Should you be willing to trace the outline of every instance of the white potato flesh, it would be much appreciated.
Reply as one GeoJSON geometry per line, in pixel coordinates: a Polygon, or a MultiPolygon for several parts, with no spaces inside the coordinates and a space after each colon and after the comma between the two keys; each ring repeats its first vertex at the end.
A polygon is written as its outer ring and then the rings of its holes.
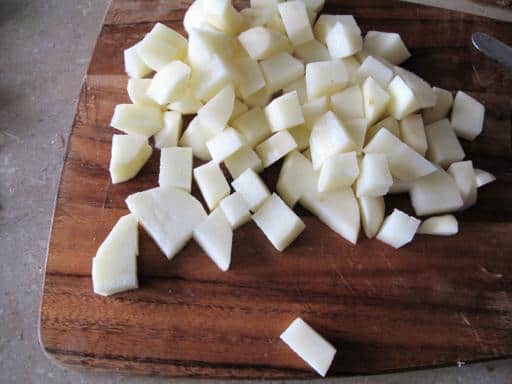
{"type": "Polygon", "coordinates": [[[475,139],[482,131],[485,114],[485,106],[472,97],[462,91],[458,91],[455,97],[451,117],[451,123],[457,135],[462,138],[471,141],[475,139]]]}
{"type": "Polygon", "coordinates": [[[266,83],[260,67],[257,62],[249,57],[243,57],[234,60],[233,64],[235,69],[236,69],[234,78],[236,86],[242,97],[245,98],[255,93],[265,87],[266,83]]]}
{"type": "Polygon", "coordinates": [[[217,55],[226,59],[233,57],[233,45],[230,36],[216,29],[212,28],[207,25],[200,26],[202,27],[192,29],[189,33],[189,39],[187,61],[194,70],[207,70],[210,63],[211,58],[217,55]]]}
{"type": "Polygon", "coordinates": [[[365,142],[368,143],[382,128],[386,129],[395,136],[400,139],[400,129],[398,120],[390,116],[378,122],[369,128],[368,128],[365,142]]]}
{"type": "Polygon", "coordinates": [[[259,176],[253,170],[249,168],[233,181],[232,185],[236,192],[240,194],[248,205],[250,210],[254,212],[258,210],[264,202],[270,195],[270,193],[267,187],[259,176]]]}
{"type": "Polygon", "coordinates": [[[278,195],[274,193],[265,200],[263,204],[251,218],[262,231],[272,244],[278,251],[283,252],[302,232],[305,228],[305,224],[283,201],[278,195]]]}
{"type": "Polygon", "coordinates": [[[355,55],[347,57],[346,57],[342,59],[343,62],[347,71],[349,82],[348,80],[348,85],[355,85],[359,83],[358,79],[356,74],[359,67],[360,67],[360,63],[356,57],[355,55]]]}
{"type": "Polygon", "coordinates": [[[113,185],[114,184],[121,183],[129,180],[135,177],[150,157],[152,153],[152,147],[148,144],[148,140],[144,136],[136,135],[114,135],[112,139],[112,147],[110,164],[109,169],[113,185]]]}
{"type": "Polygon", "coordinates": [[[441,88],[433,87],[433,91],[436,96],[436,103],[434,107],[423,109],[423,119],[425,124],[430,124],[438,121],[447,117],[453,104],[453,96],[451,92],[441,88]]]}
{"type": "Polygon", "coordinates": [[[194,97],[203,102],[207,102],[220,92],[224,88],[232,83],[233,79],[233,73],[231,65],[223,59],[216,55],[209,62],[208,70],[194,70],[189,84],[194,91],[194,97]]]}
{"type": "Polygon", "coordinates": [[[220,30],[232,35],[236,35],[241,29],[243,20],[239,13],[232,5],[230,0],[203,0],[203,11],[204,17],[210,25],[220,30]]]}
{"type": "Polygon", "coordinates": [[[348,82],[348,73],[342,60],[337,59],[328,61],[309,63],[306,67],[306,73],[305,77],[308,97],[310,100],[316,98],[324,96],[328,96],[344,89],[348,82]]]}
{"type": "Polygon", "coordinates": [[[283,88],[283,94],[290,93],[288,92],[296,91],[301,105],[307,102],[308,101],[307,90],[306,84],[305,77],[299,77],[299,78],[289,84],[283,88]]]}
{"type": "Polygon", "coordinates": [[[281,168],[276,188],[281,198],[282,198],[292,209],[295,205],[304,194],[316,190],[318,175],[313,169],[311,161],[298,151],[294,151],[289,154],[286,157],[281,168]]]}
{"type": "Polygon", "coordinates": [[[251,8],[262,9],[262,8],[271,9],[277,9],[277,5],[285,0],[251,0],[250,3],[251,8]]]}
{"type": "Polygon", "coordinates": [[[277,92],[300,77],[304,75],[304,65],[303,63],[286,52],[282,52],[274,55],[260,62],[267,85],[271,93],[277,92]]]}
{"type": "Polygon", "coordinates": [[[495,181],[496,177],[492,174],[491,173],[481,169],[475,168],[474,170],[475,174],[475,178],[477,185],[478,188],[482,187],[486,185],[495,181]]]}
{"type": "Polygon", "coordinates": [[[237,118],[245,113],[249,110],[249,108],[246,104],[239,100],[240,99],[235,98],[234,106],[232,115],[231,116],[229,122],[231,123],[237,119],[237,118]]]}
{"type": "Polygon", "coordinates": [[[253,169],[257,173],[261,172],[264,168],[261,160],[253,149],[249,146],[245,146],[226,159],[224,162],[225,165],[234,180],[247,169],[253,169]]]}
{"type": "Polygon", "coordinates": [[[172,187],[191,192],[193,159],[193,153],[191,148],[187,147],[172,147],[168,148],[161,149],[159,180],[159,185],[162,187],[172,187]]]}
{"type": "Polygon", "coordinates": [[[216,163],[220,163],[243,147],[245,144],[243,137],[234,129],[230,127],[228,127],[206,143],[208,149],[212,158],[216,163]]]}
{"type": "Polygon", "coordinates": [[[366,35],[364,41],[364,49],[371,55],[384,58],[389,62],[393,64],[398,65],[408,59],[411,55],[404,43],[399,34],[375,31],[369,31],[366,35]]]}
{"type": "Polygon", "coordinates": [[[291,134],[287,130],[283,130],[276,133],[258,145],[255,149],[256,152],[262,161],[265,168],[266,168],[273,164],[285,156],[290,152],[297,149],[297,144],[291,134]]]}
{"type": "Polygon", "coordinates": [[[365,233],[366,237],[370,239],[376,236],[384,220],[385,210],[385,201],[383,195],[378,197],[359,197],[358,199],[361,216],[361,220],[363,229],[365,233]]]}
{"type": "Polygon", "coordinates": [[[190,5],[185,14],[183,19],[183,23],[185,31],[190,35],[193,28],[199,28],[207,22],[204,16],[203,9],[203,0],[195,0],[190,5]]]}
{"type": "Polygon", "coordinates": [[[272,96],[272,92],[271,92],[269,87],[265,86],[264,88],[246,98],[243,99],[244,103],[248,106],[252,108],[255,107],[260,107],[262,108],[266,106],[270,101],[272,96]]]}
{"type": "Polygon", "coordinates": [[[444,168],[448,167],[451,163],[462,160],[466,157],[464,151],[457,137],[453,128],[448,119],[444,119],[426,126],[425,131],[428,146],[427,153],[427,158],[434,163],[439,165],[444,168]]]}
{"type": "Polygon", "coordinates": [[[397,209],[395,209],[392,214],[385,218],[380,230],[377,235],[377,239],[397,249],[402,247],[411,242],[415,235],[421,222],[421,221],[397,209]]]}
{"type": "Polygon", "coordinates": [[[191,147],[193,151],[194,156],[198,157],[200,160],[207,161],[211,160],[211,156],[206,145],[206,142],[213,138],[215,134],[201,125],[197,116],[189,123],[187,128],[183,134],[179,142],[179,145],[185,147],[191,147]]]}
{"type": "Polygon", "coordinates": [[[403,141],[417,152],[422,156],[425,156],[428,147],[423,120],[421,114],[413,114],[404,118],[400,123],[400,136],[403,141]]]}
{"type": "Polygon", "coordinates": [[[301,205],[314,214],[331,229],[345,239],[355,245],[357,242],[361,224],[358,203],[352,188],[346,188],[342,189],[337,189],[329,192],[319,193],[317,191],[305,193],[300,200],[301,205]]]}
{"type": "Polygon", "coordinates": [[[281,96],[273,100],[265,109],[265,114],[270,125],[272,132],[276,132],[290,128],[304,123],[305,122],[298,96],[296,91],[292,91],[281,96]]]}
{"type": "Polygon", "coordinates": [[[232,114],[234,106],[235,96],[233,85],[228,85],[223,89],[209,101],[199,110],[197,115],[202,126],[207,128],[214,133],[219,133],[224,129],[232,114]]]}
{"type": "Polygon", "coordinates": [[[295,141],[297,145],[297,150],[302,151],[309,147],[309,143],[311,132],[305,125],[300,125],[292,128],[288,129],[288,131],[291,135],[295,141]]]}
{"type": "Polygon", "coordinates": [[[355,20],[355,18],[351,15],[330,15],[322,14],[318,19],[315,24],[313,31],[316,38],[318,40],[322,43],[326,44],[327,36],[329,32],[336,24],[336,23],[340,23],[360,34],[361,31],[355,20]]]}
{"type": "Polygon", "coordinates": [[[247,145],[253,147],[269,137],[272,133],[264,111],[259,107],[255,107],[244,113],[234,120],[232,124],[235,129],[243,136],[247,145]]]}
{"type": "Polygon", "coordinates": [[[372,56],[368,56],[362,63],[356,72],[356,76],[362,81],[370,77],[377,81],[382,88],[386,89],[391,81],[394,75],[393,70],[379,60],[372,56]]]}
{"type": "Polygon", "coordinates": [[[180,137],[182,133],[182,124],[183,126],[182,116],[179,112],[173,111],[169,111],[164,113],[164,126],[162,130],[158,132],[154,135],[155,147],[160,149],[168,147],[173,147],[177,146],[180,137]]]}
{"type": "Polygon", "coordinates": [[[408,86],[413,92],[418,103],[421,108],[430,108],[435,106],[437,97],[432,87],[425,81],[421,78],[415,74],[400,67],[395,66],[394,69],[395,74],[401,78],[408,86]]]}
{"type": "Polygon", "coordinates": [[[137,53],[147,66],[156,71],[158,71],[174,60],[179,60],[184,59],[186,55],[188,42],[182,35],[168,27],[158,22],[154,27],[137,46],[137,53]]]}
{"type": "Polygon", "coordinates": [[[148,79],[131,78],[128,80],[127,89],[128,95],[130,99],[133,104],[144,104],[160,108],[159,104],[158,104],[152,99],[147,95],[147,91],[150,85],[152,80],[148,79]]]}
{"type": "Polygon", "coordinates": [[[167,105],[176,100],[186,91],[187,85],[190,78],[191,70],[189,66],[180,61],[174,61],[162,67],[155,75],[147,91],[147,95],[159,105],[167,105]]]}
{"type": "Polygon", "coordinates": [[[453,212],[459,210],[464,204],[457,185],[451,176],[441,169],[417,180],[412,185],[409,192],[413,208],[418,216],[432,215],[453,212]]]}
{"type": "Polygon", "coordinates": [[[366,133],[368,129],[368,120],[363,118],[357,118],[355,119],[345,120],[344,125],[356,146],[355,151],[359,156],[362,152],[365,142],[366,133]]]}
{"type": "Polygon", "coordinates": [[[355,181],[359,175],[359,167],[356,152],[352,152],[335,154],[329,157],[324,163],[321,169],[318,181],[318,192],[325,192],[341,188],[350,187],[355,181]]]}
{"type": "Polygon", "coordinates": [[[160,108],[146,105],[136,104],[121,104],[116,106],[112,119],[111,124],[112,127],[129,134],[136,134],[144,136],[148,138],[155,134],[163,128],[163,113],[160,108]]]}
{"type": "Polygon", "coordinates": [[[458,223],[456,218],[452,215],[442,215],[444,216],[431,217],[422,222],[417,232],[419,234],[433,235],[442,236],[450,236],[454,235],[458,233],[458,223]]]}
{"type": "Polygon", "coordinates": [[[207,216],[200,202],[187,192],[170,187],[159,187],[131,195],[125,200],[130,211],[136,216],[138,221],[153,239],[168,259],[172,259],[186,244],[192,237],[193,231],[199,224],[205,220],[207,216]]]}
{"type": "Polygon", "coordinates": [[[330,98],[326,96],[311,100],[304,104],[303,103],[302,107],[305,123],[305,125],[311,132],[318,119],[328,112],[331,107],[330,98]]]}
{"type": "Polygon", "coordinates": [[[271,17],[270,18],[270,19],[265,26],[269,29],[280,33],[284,35],[286,35],[286,30],[283,22],[281,17],[279,13],[276,8],[275,12],[273,12],[271,17]]]}
{"type": "Polygon", "coordinates": [[[335,93],[330,96],[331,106],[332,110],[335,112],[339,119],[343,121],[350,119],[360,118],[364,118],[365,114],[363,102],[363,95],[359,85],[354,85],[343,90],[343,91],[335,93]]]}
{"type": "Polygon", "coordinates": [[[242,31],[244,31],[256,27],[265,25],[269,22],[273,15],[273,13],[271,10],[263,8],[257,9],[259,8],[245,8],[239,11],[242,16],[244,21],[243,22],[242,31]]]}
{"type": "Polygon", "coordinates": [[[168,109],[174,111],[179,112],[184,115],[196,114],[203,105],[203,103],[194,95],[194,91],[190,88],[186,88],[188,89],[181,94],[180,94],[177,99],[168,105],[168,109]]]}
{"type": "Polygon", "coordinates": [[[294,46],[296,46],[305,43],[314,39],[313,33],[306,8],[306,5],[300,1],[289,1],[278,4],[278,10],[283,22],[288,37],[294,46]]]}
{"type": "Polygon", "coordinates": [[[330,54],[326,46],[317,40],[312,40],[298,46],[294,47],[294,55],[301,60],[304,64],[308,64],[314,62],[331,60],[330,54]]]}
{"type": "Polygon", "coordinates": [[[210,211],[213,211],[218,205],[222,199],[230,194],[230,187],[219,165],[213,161],[207,163],[195,168],[193,171],[194,180],[195,180],[210,211]]]}
{"type": "Polygon", "coordinates": [[[368,77],[364,82],[362,86],[362,91],[364,108],[365,116],[369,124],[373,124],[386,115],[387,109],[390,103],[391,97],[372,77],[368,77]]]}
{"type": "Polygon", "coordinates": [[[238,39],[251,58],[255,60],[263,60],[281,52],[292,52],[292,46],[287,37],[278,32],[269,29],[264,27],[255,27],[243,32],[238,36],[238,39]]]}
{"type": "Polygon", "coordinates": [[[362,49],[363,44],[363,40],[360,32],[359,32],[352,27],[340,22],[336,22],[333,27],[328,30],[325,42],[332,58],[345,58],[355,54],[362,49]]]}
{"type": "Polygon", "coordinates": [[[477,185],[472,161],[464,161],[460,162],[453,162],[446,171],[453,177],[458,188],[464,204],[463,205],[462,209],[466,209],[476,204],[477,198],[477,185]]]}
{"type": "Polygon", "coordinates": [[[316,122],[312,131],[310,139],[310,146],[314,169],[319,171],[327,158],[337,153],[348,152],[355,150],[356,146],[346,129],[333,112],[329,111],[320,118],[316,122]]]}
{"type": "Polygon", "coordinates": [[[220,206],[226,218],[230,224],[233,230],[235,230],[248,222],[251,218],[251,214],[248,205],[240,193],[234,191],[234,193],[226,197],[220,202],[220,206]]]}
{"type": "Polygon", "coordinates": [[[414,92],[400,76],[395,76],[388,86],[388,92],[391,97],[388,110],[391,116],[398,120],[402,119],[408,115],[417,111],[421,108],[419,103],[415,96],[414,92]]]}
{"type": "Polygon", "coordinates": [[[121,292],[138,288],[137,269],[137,256],[139,252],[138,241],[138,222],[134,215],[130,214],[120,218],[99,248],[96,255],[93,259],[92,266],[92,280],[94,293],[104,296],[108,296],[121,292]]]}
{"type": "Polygon", "coordinates": [[[148,76],[152,72],[151,68],[147,66],[137,53],[138,49],[140,43],[137,44],[129,48],[124,51],[124,59],[125,71],[130,78],[142,78],[148,76]]]}
{"type": "Polygon", "coordinates": [[[298,355],[320,375],[324,377],[329,369],[336,353],[336,349],[310,326],[299,317],[281,334],[280,338],[298,355]]]}
{"type": "Polygon", "coordinates": [[[383,196],[387,194],[393,182],[393,180],[390,172],[386,155],[382,154],[373,154],[369,153],[364,156],[361,163],[360,173],[356,183],[356,191],[357,197],[374,197],[383,196]]]}
{"type": "Polygon", "coordinates": [[[194,229],[193,234],[194,239],[217,266],[221,271],[225,272],[229,270],[231,260],[233,237],[233,231],[231,225],[220,208],[217,208],[201,223],[194,229]]]}

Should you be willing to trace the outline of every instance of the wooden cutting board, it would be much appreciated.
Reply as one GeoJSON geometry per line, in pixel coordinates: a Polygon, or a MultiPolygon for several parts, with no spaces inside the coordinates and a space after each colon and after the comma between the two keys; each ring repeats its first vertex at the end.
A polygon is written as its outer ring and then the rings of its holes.
{"type": "MultiPolygon", "coordinates": [[[[406,65],[437,86],[453,90],[462,89],[476,96],[488,107],[484,132],[474,143],[465,143],[465,150],[476,166],[496,173],[498,181],[480,190],[478,206],[457,215],[460,220],[460,234],[450,238],[417,236],[413,243],[397,251],[375,240],[362,239],[354,248],[305,211],[298,210],[308,228],[285,253],[279,255],[252,222],[235,232],[232,268],[222,274],[193,241],[170,263],[141,229],[139,265],[140,289],[106,298],[93,295],[90,274],[92,257],[118,218],[128,213],[124,201],[129,194],[156,186],[158,177],[158,150],[136,179],[120,185],[111,185],[108,170],[113,130],[108,126],[115,105],[128,101],[122,51],[140,40],[158,20],[182,32],[182,18],[189,1],[114,0],[105,20],[82,90],[69,142],[53,220],[41,310],[41,344],[48,354],[63,364],[139,374],[214,378],[304,378],[316,376],[278,337],[293,319],[300,315],[336,346],[338,351],[330,376],[368,374],[512,356],[512,151],[511,147],[512,75],[474,50],[469,43],[472,31],[488,32],[512,44],[512,25],[473,16],[394,1],[358,0],[327,2],[325,13],[353,13],[365,32],[370,29],[400,32],[414,56],[406,65]]],[[[397,206],[411,212],[406,196],[388,199],[388,211],[397,206]]],[[[264,172],[266,181],[274,188],[279,164],[264,172]]]]}

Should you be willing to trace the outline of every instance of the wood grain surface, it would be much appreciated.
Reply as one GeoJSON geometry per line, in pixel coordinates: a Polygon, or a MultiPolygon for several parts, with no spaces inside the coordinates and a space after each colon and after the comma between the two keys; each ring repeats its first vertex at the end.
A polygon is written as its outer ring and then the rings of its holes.
{"type": "MultiPolygon", "coordinates": [[[[80,97],[77,113],[72,129],[53,220],[42,303],[40,329],[42,346],[49,355],[64,364],[140,374],[213,378],[314,378],[314,374],[278,337],[296,316],[304,317],[339,350],[329,375],[367,374],[512,356],[512,151],[511,147],[512,75],[471,48],[469,35],[476,31],[488,32],[512,45],[512,27],[508,24],[463,14],[394,1],[358,0],[327,2],[324,13],[353,13],[365,32],[369,29],[400,32],[414,56],[405,64],[433,84],[450,90],[464,89],[487,105],[485,131],[474,143],[464,143],[466,151],[476,166],[494,172],[498,181],[480,190],[478,206],[458,215],[461,233],[451,238],[417,236],[413,243],[397,251],[374,240],[362,239],[354,248],[305,211],[298,209],[308,228],[285,253],[279,255],[252,222],[235,232],[232,268],[223,274],[193,241],[170,263],[141,228],[139,267],[140,289],[107,298],[93,295],[90,274],[92,257],[118,218],[127,213],[124,201],[129,194],[158,185],[158,150],[136,179],[120,185],[111,185],[108,170],[113,129],[108,126],[115,105],[128,101],[122,51],[142,38],[158,20],[182,32],[182,18],[189,1],[114,0],[104,23],[80,97]]],[[[397,206],[412,212],[406,196],[387,199],[388,211],[397,206]]],[[[279,164],[264,173],[265,180],[274,188],[279,164]]]]}

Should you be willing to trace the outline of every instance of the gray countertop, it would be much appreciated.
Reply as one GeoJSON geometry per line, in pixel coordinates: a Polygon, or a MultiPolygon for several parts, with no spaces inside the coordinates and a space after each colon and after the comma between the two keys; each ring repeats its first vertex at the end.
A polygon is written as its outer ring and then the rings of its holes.
{"type": "MultiPolygon", "coordinates": [[[[37,325],[47,243],[53,207],[66,144],[82,80],[109,0],[0,0],[0,251],[2,263],[0,277],[0,382],[5,383],[153,383],[170,381],[156,378],[131,378],[85,371],[72,371],[56,365],[46,357],[39,346],[37,325]]],[[[451,368],[417,371],[397,374],[328,380],[339,383],[506,383],[512,376],[512,360],[504,360],[451,368]]],[[[444,1],[428,0],[450,7],[464,7],[471,12],[482,12],[512,20],[510,13],[503,10],[485,8],[465,0],[444,1]]]]}

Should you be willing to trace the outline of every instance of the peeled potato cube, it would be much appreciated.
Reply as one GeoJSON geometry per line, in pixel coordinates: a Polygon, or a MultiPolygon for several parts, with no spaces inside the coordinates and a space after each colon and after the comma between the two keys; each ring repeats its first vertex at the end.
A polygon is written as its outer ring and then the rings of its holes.
{"type": "Polygon", "coordinates": [[[189,33],[189,41],[187,53],[187,61],[194,70],[207,70],[210,64],[210,59],[216,55],[225,58],[231,57],[233,54],[233,46],[231,43],[231,37],[226,34],[225,33],[213,28],[212,28],[208,24],[192,29],[189,33]]]}
{"type": "Polygon", "coordinates": [[[250,210],[254,212],[258,210],[264,202],[270,195],[270,193],[267,187],[261,179],[251,168],[246,170],[232,182],[233,189],[241,195],[248,205],[250,210]]]}
{"type": "Polygon", "coordinates": [[[159,108],[151,106],[139,104],[122,104],[116,106],[111,122],[111,126],[128,134],[138,134],[149,138],[163,128],[163,113],[159,108]]]}
{"type": "Polygon", "coordinates": [[[295,205],[304,194],[312,190],[316,190],[318,175],[313,169],[311,161],[298,151],[294,151],[289,154],[286,157],[281,168],[276,188],[281,198],[282,198],[292,209],[295,205]]]}
{"type": "Polygon", "coordinates": [[[258,107],[262,108],[266,106],[270,101],[272,96],[272,93],[267,85],[265,87],[253,94],[248,97],[243,99],[244,103],[248,106],[252,108],[254,107],[258,107]]]}
{"type": "Polygon", "coordinates": [[[399,122],[395,119],[390,116],[378,122],[367,130],[365,143],[368,143],[382,128],[386,129],[395,136],[400,139],[400,131],[399,122]]]}
{"type": "Polygon", "coordinates": [[[256,153],[251,147],[245,146],[233,154],[224,161],[226,167],[230,173],[233,179],[235,179],[247,169],[253,169],[257,173],[261,172],[264,168],[261,160],[256,153]]]}
{"type": "Polygon", "coordinates": [[[446,90],[437,87],[433,87],[433,91],[436,96],[436,103],[434,107],[423,109],[423,119],[425,124],[430,124],[438,121],[447,117],[451,108],[453,104],[453,97],[452,93],[446,90]]]}
{"type": "Polygon", "coordinates": [[[327,61],[331,60],[331,56],[327,47],[317,40],[312,40],[294,47],[294,55],[301,60],[304,64],[308,64],[314,62],[323,61],[327,61]]]}
{"type": "Polygon", "coordinates": [[[155,75],[147,91],[147,95],[157,103],[160,105],[166,105],[176,100],[185,91],[190,77],[191,71],[190,67],[182,62],[178,61],[174,61],[162,67],[155,75]]]}
{"type": "Polygon", "coordinates": [[[240,193],[236,192],[226,197],[220,202],[220,206],[226,218],[230,224],[233,230],[237,229],[246,223],[251,220],[251,214],[248,205],[240,193]]]}
{"type": "Polygon", "coordinates": [[[343,23],[336,22],[332,28],[331,27],[327,33],[326,40],[326,45],[332,58],[346,58],[358,52],[363,47],[363,40],[360,32],[349,26],[343,23]]]}
{"type": "Polygon", "coordinates": [[[301,106],[296,91],[292,91],[273,100],[265,109],[265,114],[270,125],[272,132],[276,132],[290,128],[304,123],[304,119],[301,106]]]}
{"type": "Polygon", "coordinates": [[[427,142],[422,116],[419,114],[412,114],[403,119],[400,123],[400,136],[404,142],[412,148],[422,156],[425,156],[428,147],[427,142]]]}
{"type": "Polygon", "coordinates": [[[229,268],[231,262],[231,258],[233,238],[233,231],[230,224],[221,209],[217,208],[201,223],[194,229],[193,235],[194,239],[217,266],[221,271],[226,272],[229,268]]]}
{"type": "Polygon", "coordinates": [[[204,0],[196,0],[191,3],[186,12],[183,19],[183,25],[186,32],[190,35],[191,31],[195,28],[199,28],[207,22],[203,10],[203,6],[204,0]]]}
{"type": "Polygon", "coordinates": [[[310,139],[310,144],[314,170],[320,170],[320,169],[327,158],[337,153],[345,152],[349,152],[356,149],[356,145],[351,138],[346,129],[343,125],[331,111],[327,111],[322,117],[318,119],[312,131],[310,139]]]}
{"type": "Polygon", "coordinates": [[[296,46],[305,43],[314,39],[312,30],[305,4],[300,1],[287,1],[277,5],[279,13],[283,21],[288,37],[294,46],[296,46]]]}
{"type": "Polygon", "coordinates": [[[200,160],[207,161],[211,160],[211,156],[205,142],[207,142],[214,137],[215,137],[215,133],[204,127],[200,122],[197,115],[189,124],[187,128],[180,139],[179,144],[181,146],[187,147],[191,147],[193,151],[194,156],[198,157],[200,160]]]}
{"type": "Polygon", "coordinates": [[[363,100],[365,115],[369,124],[373,124],[385,115],[387,108],[390,103],[391,97],[373,78],[369,77],[364,81],[362,88],[363,100]]]}
{"type": "Polygon", "coordinates": [[[120,218],[99,248],[96,255],[93,259],[92,268],[92,277],[94,293],[104,296],[107,296],[133,289],[138,288],[137,270],[138,240],[138,225],[137,220],[134,215],[130,214],[120,218]]]}
{"type": "Polygon", "coordinates": [[[421,221],[411,216],[409,216],[403,212],[397,209],[395,209],[392,214],[385,219],[380,230],[377,235],[377,239],[397,249],[411,242],[416,233],[421,221]]]}
{"type": "Polygon", "coordinates": [[[337,24],[335,23],[340,23],[360,34],[361,31],[355,20],[355,18],[351,15],[330,15],[322,14],[318,19],[315,24],[314,29],[314,34],[317,39],[322,43],[326,43],[328,32],[337,24]]]}
{"type": "Polygon", "coordinates": [[[431,217],[422,222],[417,232],[419,234],[433,235],[444,236],[449,236],[454,235],[458,233],[458,223],[456,218],[452,215],[442,215],[444,216],[431,217]]]}
{"type": "Polygon", "coordinates": [[[271,93],[276,92],[284,88],[284,87],[300,77],[304,75],[304,66],[302,62],[285,52],[274,55],[260,62],[267,85],[271,93]]]}
{"type": "Polygon", "coordinates": [[[362,225],[367,238],[371,238],[375,237],[379,230],[384,220],[385,208],[385,201],[383,196],[375,197],[362,197],[364,196],[358,198],[359,205],[361,216],[362,225]]]}
{"type": "Polygon", "coordinates": [[[341,59],[327,61],[310,63],[306,67],[306,83],[308,98],[312,99],[323,96],[328,96],[341,90],[344,89],[348,81],[348,75],[344,64],[341,59]]]}
{"type": "Polygon", "coordinates": [[[203,0],[203,8],[204,16],[208,23],[218,29],[232,35],[236,35],[240,30],[243,21],[241,16],[238,12],[232,5],[230,0],[203,0]]]}
{"type": "Polygon", "coordinates": [[[332,110],[335,112],[339,119],[344,121],[349,119],[360,118],[364,118],[365,116],[363,101],[363,95],[359,86],[360,85],[354,85],[339,92],[335,93],[330,96],[332,110]]]}
{"type": "Polygon", "coordinates": [[[304,126],[305,125],[311,132],[318,119],[328,112],[331,107],[330,98],[326,96],[314,99],[302,105],[302,108],[305,122],[304,126]]]}
{"type": "Polygon", "coordinates": [[[206,143],[208,149],[210,153],[212,158],[216,163],[220,163],[243,147],[245,145],[244,140],[238,132],[232,128],[228,127],[206,143]]]}
{"type": "Polygon", "coordinates": [[[454,179],[457,186],[460,194],[464,203],[462,209],[466,209],[470,207],[476,203],[477,199],[477,185],[474,171],[472,161],[464,161],[460,162],[455,162],[450,165],[447,171],[454,179]]]}
{"type": "Polygon", "coordinates": [[[152,72],[152,69],[146,65],[137,52],[140,42],[134,46],[125,50],[124,53],[124,57],[125,71],[129,77],[134,78],[142,78],[148,75],[152,72]]]}
{"type": "Polygon", "coordinates": [[[482,131],[485,114],[485,106],[467,94],[461,91],[458,91],[454,100],[451,118],[451,123],[457,135],[458,136],[471,141],[475,139],[482,131]]]}
{"type": "Polygon", "coordinates": [[[234,89],[232,85],[229,85],[224,88],[198,111],[198,116],[201,124],[210,130],[215,133],[219,133],[225,128],[227,123],[229,120],[234,108],[235,94],[234,89]]]}
{"type": "Polygon", "coordinates": [[[421,78],[415,74],[400,67],[393,67],[395,74],[401,78],[413,92],[418,103],[420,108],[430,108],[435,106],[437,97],[431,86],[425,81],[421,78]]]}
{"type": "Polygon", "coordinates": [[[249,57],[243,57],[235,60],[233,65],[236,69],[235,84],[241,95],[244,98],[248,97],[266,86],[265,79],[257,62],[249,57]]]}
{"type": "Polygon", "coordinates": [[[391,98],[389,105],[389,112],[395,119],[400,120],[408,115],[417,111],[421,108],[412,90],[400,76],[395,76],[388,87],[388,91],[391,98]]]}
{"type": "Polygon", "coordinates": [[[180,113],[173,111],[169,111],[164,113],[164,126],[162,130],[158,132],[154,135],[155,145],[156,148],[174,147],[178,145],[178,142],[181,135],[182,129],[182,116],[180,113]]]}
{"type": "Polygon", "coordinates": [[[281,52],[290,52],[292,48],[289,40],[282,34],[264,27],[255,27],[243,32],[238,36],[238,39],[251,58],[255,60],[263,60],[281,52]]]}
{"type": "Polygon", "coordinates": [[[377,81],[382,88],[387,88],[393,77],[393,70],[383,63],[377,59],[372,56],[368,56],[362,63],[355,73],[357,77],[362,80],[366,79],[370,77],[377,81]]]}
{"type": "Polygon", "coordinates": [[[205,103],[210,100],[221,91],[232,83],[233,79],[233,75],[232,68],[229,63],[217,55],[214,55],[209,62],[208,68],[203,70],[194,70],[190,82],[191,85],[194,90],[194,96],[205,103]]]}
{"type": "Polygon", "coordinates": [[[309,143],[311,132],[305,125],[301,125],[288,129],[289,134],[290,133],[297,145],[297,149],[300,151],[307,149],[309,147],[309,143]]]}
{"type": "Polygon", "coordinates": [[[308,101],[307,90],[305,79],[304,77],[299,77],[299,78],[289,84],[283,88],[283,94],[290,93],[288,92],[296,91],[301,105],[307,102],[308,101]]]}
{"type": "Polygon", "coordinates": [[[200,202],[187,192],[170,187],[160,187],[131,195],[125,200],[129,209],[137,218],[139,222],[153,239],[168,259],[172,259],[186,244],[192,237],[194,228],[206,219],[206,214],[200,202]]]}
{"type": "Polygon", "coordinates": [[[194,178],[210,211],[213,211],[218,205],[222,199],[230,194],[230,187],[219,165],[213,161],[207,163],[194,169],[193,174],[194,178]]]}
{"type": "Polygon", "coordinates": [[[287,130],[283,130],[276,133],[272,136],[258,145],[255,149],[256,152],[262,161],[265,168],[266,168],[273,164],[285,156],[290,152],[297,148],[297,144],[292,136],[287,130]]]}
{"type": "Polygon", "coordinates": [[[173,110],[171,111],[176,111],[184,115],[196,114],[203,105],[203,103],[194,95],[194,91],[190,88],[186,88],[188,89],[178,96],[177,99],[168,105],[168,109],[173,110]]]}
{"type": "Polygon", "coordinates": [[[165,187],[169,186],[191,192],[192,177],[193,157],[192,148],[171,147],[161,149],[159,183],[160,187],[165,187]]]}
{"type": "Polygon", "coordinates": [[[369,31],[366,35],[364,41],[364,49],[371,55],[381,57],[393,64],[398,65],[408,59],[411,55],[401,38],[399,34],[374,31],[369,31]]]}
{"type": "Polygon", "coordinates": [[[464,151],[448,119],[444,119],[426,126],[425,131],[428,146],[427,153],[427,158],[442,167],[448,167],[451,163],[463,160],[465,156],[464,151]]]}
{"type": "Polygon", "coordinates": [[[386,155],[382,154],[366,154],[363,158],[361,164],[361,168],[359,177],[356,183],[356,191],[357,197],[374,197],[383,196],[387,194],[393,182],[387,160],[386,155]]]}
{"type": "Polygon", "coordinates": [[[130,99],[133,104],[144,104],[159,108],[160,106],[152,99],[147,95],[147,91],[151,83],[152,79],[146,79],[132,78],[128,80],[127,89],[128,95],[130,99]]]}
{"type": "Polygon", "coordinates": [[[441,169],[415,181],[410,188],[411,203],[417,215],[419,216],[439,214],[451,212],[459,210],[464,204],[458,188],[452,177],[441,169]]]}
{"type": "Polygon", "coordinates": [[[152,154],[152,149],[147,140],[144,136],[136,135],[114,135],[112,141],[112,152],[109,169],[113,185],[114,184],[121,183],[129,180],[136,176],[152,154]]]}
{"type": "Polygon", "coordinates": [[[302,232],[305,228],[305,224],[282,200],[276,193],[266,199],[263,204],[252,217],[257,226],[260,228],[272,244],[278,251],[283,252],[302,232]]]}
{"type": "Polygon", "coordinates": [[[231,125],[243,136],[246,143],[252,147],[269,137],[272,133],[264,111],[260,107],[255,107],[236,118],[231,125]]]}
{"type": "Polygon", "coordinates": [[[174,60],[178,60],[183,59],[186,55],[188,42],[182,35],[168,27],[158,22],[154,27],[137,46],[137,53],[147,66],[156,71],[158,71],[166,65],[174,60]]]}
{"type": "Polygon", "coordinates": [[[474,170],[475,174],[475,178],[477,185],[478,189],[479,188],[495,181],[496,177],[492,174],[486,171],[476,168],[474,170]]]}
{"type": "Polygon", "coordinates": [[[329,157],[324,163],[321,169],[318,182],[318,188],[319,192],[325,192],[340,188],[350,187],[355,181],[359,175],[359,167],[356,152],[348,152],[350,153],[336,154],[329,157]]]}

